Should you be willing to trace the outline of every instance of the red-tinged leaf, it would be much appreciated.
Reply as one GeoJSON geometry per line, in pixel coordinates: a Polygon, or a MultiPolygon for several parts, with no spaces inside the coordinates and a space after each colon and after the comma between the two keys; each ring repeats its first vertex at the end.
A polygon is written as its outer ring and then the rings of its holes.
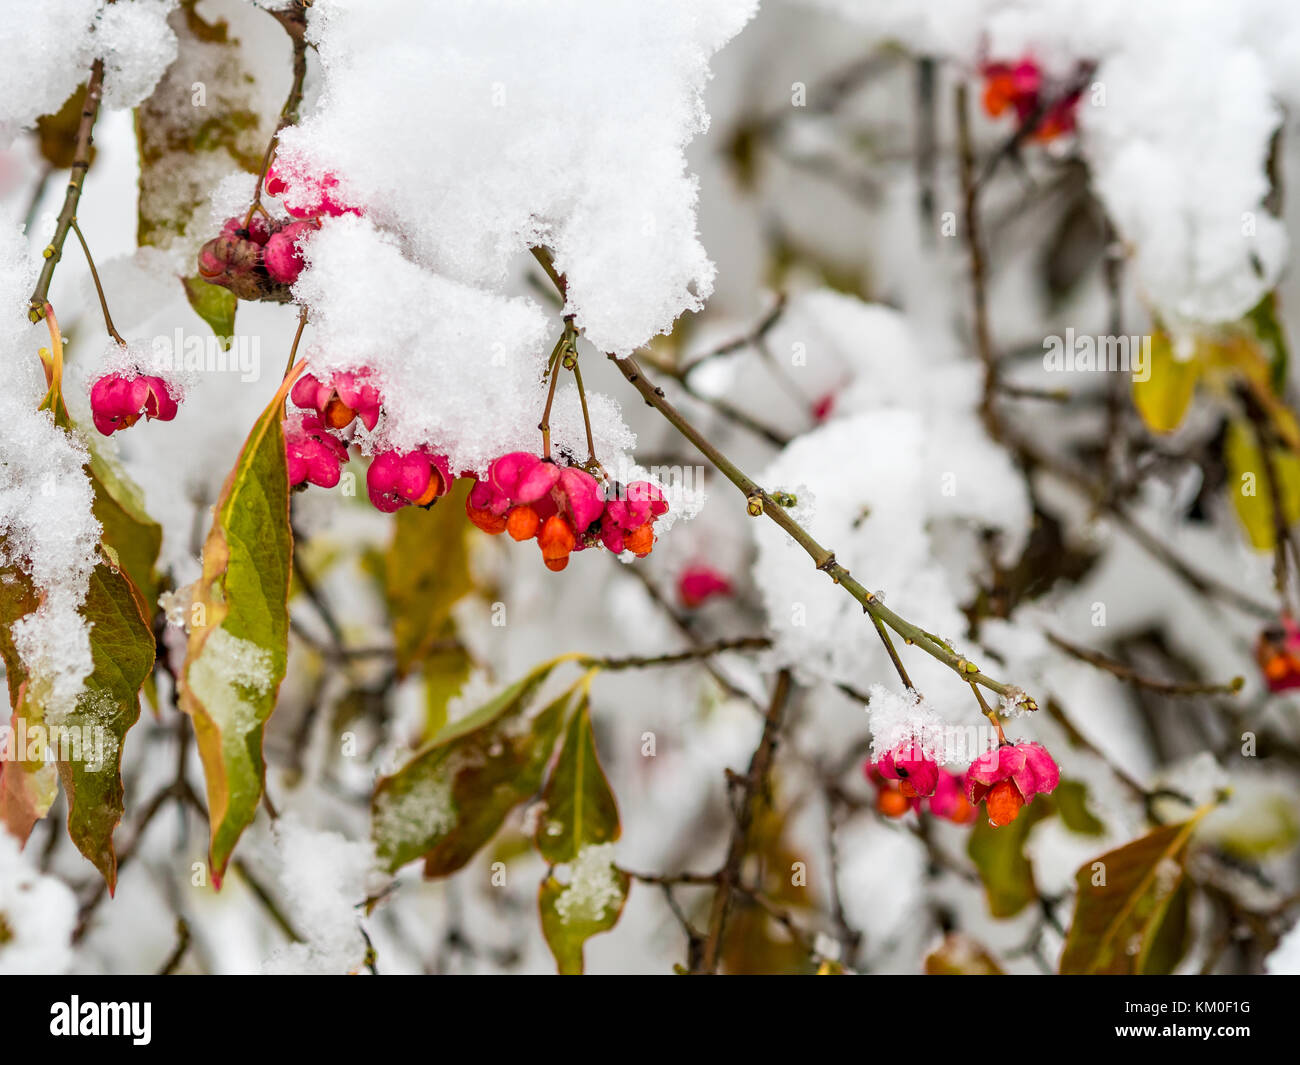
{"type": "Polygon", "coordinates": [[[944,938],[940,945],[926,956],[924,970],[927,975],[1002,975],[1002,970],[996,960],[983,945],[969,936],[959,932],[950,932],[944,938]]]}
{"type": "Polygon", "coordinates": [[[263,727],[273,711],[286,666],[288,647],[288,596],[293,548],[289,517],[289,486],[282,426],[285,397],[302,364],[298,365],[256,422],[214,508],[214,521],[203,549],[203,570],[193,594],[188,651],[181,679],[181,707],[193,717],[199,751],[205,774],[210,824],[210,857],[213,880],[218,886],[239,835],[252,820],[263,793],[265,768],[262,752],[263,727]]]}
{"type": "Polygon", "coordinates": [[[75,845],[100,871],[112,892],[115,888],[117,861],[112,834],[123,813],[123,789],[120,773],[121,754],[126,734],[140,717],[139,690],[153,668],[156,644],[137,592],[123,572],[103,561],[93,571],[82,613],[89,624],[93,669],[74,712],[66,716],[60,727],[75,729],[82,746],[81,757],[59,758],[58,767],[68,801],[68,831],[75,845]]]}

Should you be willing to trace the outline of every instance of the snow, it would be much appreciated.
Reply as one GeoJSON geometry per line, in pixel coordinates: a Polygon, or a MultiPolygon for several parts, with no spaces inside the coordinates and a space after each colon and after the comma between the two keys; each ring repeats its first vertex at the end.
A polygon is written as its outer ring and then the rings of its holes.
{"type": "Polygon", "coordinates": [[[71,936],[77,921],[77,903],[73,892],[58,877],[42,875],[29,855],[21,851],[19,842],[6,832],[0,830],[0,975],[56,975],[67,971],[72,959],[71,936]]]}
{"type": "Polygon", "coordinates": [[[311,829],[294,813],[287,813],[276,821],[273,832],[276,856],[280,864],[278,878],[286,910],[295,928],[300,929],[308,942],[279,949],[267,961],[263,971],[274,974],[339,974],[357,971],[365,956],[365,942],[361,930],[361,903],[365,900],[367,879],[375,862],[370,844],[351,841],[336,832],[311,829]]]}
{"type": "Polygon", "coordinates": [[[615,843],[585,844],[578,852],[570,867],[570,882],[555,900],[555,909],[563,924],[597,922],[611,909],[619,905],[623,897],[622,887],[618,878],[613,855],[615,843]]]}
{"type": "MultiPolygon", "coordinates": [[[[547,243],[569,281],[569,310],[597,347],[624,353],[670,327],[677,314],[698,307],[711,289],[714,271],[695,234],[696,184],[685,168],[683,148],[708,122],[700,100],[711,55],[739,30],[755,10],[755,0],[666,0],[649,8],[636,0],[562,0],[548,5],[454,0],[412,6],[397,0],[322,0],[310,9],[309,32],[322,62],[320,106],[282,140],[281,161],[293,172],[335,172],[347,199],[363,204],[378,223],[400,233],[414,261],[461,284],[498,286],[528,244],[547,243]],[[407,122],[406,106],[418,106],[422,119],[418,135],[407,122]]],[[[465,310],[469,328],[484,327],[465,310]]]]}
{"type": "Polygon", "coordinates": [[[11,222],[0,225],[0,350],[11,353],[8,386],[0,392],[0,516],[0,567],[18,569],[29,578],[41,599],[39,607],[12,625],[11,635],[36,693],[54,720],[72,710],[92,667],[88,628],[78,612],[95,564],[100,528],[91,511],[94,493],[83,467],[90,456],[81,442],[54,425],[52,414],[36,410],[44,389],[36,350],[50,341],[43,327],[32,327],[22,315],[36,278],[27,244],[11,222]]]}
{"type": "Polygon", "coordinates": [[[131,108],[145,98],[176,54],[176,40],[165,20],[177,0],[4,0],[0,20],[0,50],[8,57],[22,57],[22,62],[9,62],[0,73],[0,147],[7,146],[21,130],[31,126],[40,115],[56,111],[84,80],[94,59],[105,60],[104,108],[131,108]]]}
{"type": "Polygon", "coordinates": [[[1271,975],[1300,975],[1300,924],[1291,928],[1282,938],[1276,947],[1265,960],[1265,971],[1271,975]]]}

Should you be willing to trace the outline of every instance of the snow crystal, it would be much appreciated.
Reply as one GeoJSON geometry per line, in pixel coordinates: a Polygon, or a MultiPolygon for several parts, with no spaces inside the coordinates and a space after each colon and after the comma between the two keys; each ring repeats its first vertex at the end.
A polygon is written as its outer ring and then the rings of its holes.
{"type": "Polygon", "coordinates": [[[75,895],[63,882],[51,876],[42,875],[14,837],[0,830],[0,975],[50,975],[65,972],[71,962],[71,936],[76,922],[78,910],[75,895]]]}
{"type": "MultiPolygon", "coordinates": [[[[701,101],[711,55],[740,29],[756,9],[755,0],[662,0],[651,9],[639,0],[560,0],[547,4],[430,2],[414,6],[402,0],[319,0],[310,10],[309,31],[322,63],[320,106],[283,137],[279,164],[291,173],[335,172],[345,198],[361,203],[378,223],[401,231],[418,263],[463,284],[501,284],[513,259],[533,243],[549,244],[569,282],[569,310],[598,348],[625,353],[670,327],[677,314],[699,307],[712,288],[713,268],[695,234],[696,181],[686,172],[683,148],[708,123],[701,101]],[[420,108],[421,128],[412,130],[402,100],[420,108]]],[[[481,330],[493,320],[462,306],[459,315],[481,330]]],[[[477,349],[492,350],[481,336],[477,349]]]]}
{"type": "Polygon", "coordinates": [[[178,46],[176,37],[167,23],[168,14],[176,7],[177,0],[132,0],[124,3],[120,1],[106,5],[99,18],[94,37],[96,51],[105,61],[103,106],[114,109],[135,107],[151,93],[161,74],[176,58],[178,46]]]}
{"type": "Polygon", "coordinates": [[[614,843],[582,846],[571,866],[571,881],[555,900],[555,909],[563,923],[599,921],[610,909],[618,906],[624,894],[613,859],[614,843]]]}

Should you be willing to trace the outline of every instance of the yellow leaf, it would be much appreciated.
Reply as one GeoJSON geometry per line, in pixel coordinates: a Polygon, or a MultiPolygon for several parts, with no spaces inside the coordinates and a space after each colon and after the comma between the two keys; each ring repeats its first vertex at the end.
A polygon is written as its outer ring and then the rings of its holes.
{"type": "Polygon", "coordinates": [[[1150,372],[1145,380],[1134,380],[1133,391],[1135,405],[1144,422],[1154,433],[1170,433],[1181,424],[1190,406],[1202,368],[1199,350],[1186,360],[1176,359],[1172,341],[1165,331],[1157,331],[1151,337],[1150,372]]]}

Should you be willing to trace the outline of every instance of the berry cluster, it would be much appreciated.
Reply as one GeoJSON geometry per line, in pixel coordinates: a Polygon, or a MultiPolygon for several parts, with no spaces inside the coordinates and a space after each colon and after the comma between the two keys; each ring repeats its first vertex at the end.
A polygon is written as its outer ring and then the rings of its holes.
{"type": "Polygon", "coordinates": [[[218,236],[203,245],[198,258],[199,275],[207,282],[225,287],[241,299],[251,301],[290,302],[290,289],[303,268],[302,241],[318,228],[322,218],[361,212],[356,208],[342,205],[334,197],[338,179],[329,174],[309,182],[291,183],[273,166],[268,170],[264,186],[269,195],[284,197],[283,206],[291,221],[280,221],[264,213],[253,213],[246,219],[235,217],[227,220],[218,236]]]}
{"type": "Polygon", "coordinates": [[[655,540],[654,521],[669,509],[658,487],[644,480],[617,487],[613,498],[607,498],[605,489],[593,474],[573,466],[561,467],[549,459],[527,452],[511,452],[493,461],[486,478],[478,479],[467,500],[467,515],[478,528],[493,535],[508,532],[515,541],[537,539],[546,566],[555,572],[566,568],[571,553],[600,545],[616,553],[629,551],[641,558],[650,553],[655,540]]]}
{"type": "MultiPolygon", "coordinates": [[[[657,485],[642,481],[615,487],[612,496],[592,473],[527,452],[511,452],[492,461],[486,477],[461,473],[475,481],[465,504],[470,522],[492,535],[508,532],[515,541],[536,539],[549,570],[564,570],[572,552],[598,546],[643,557],[651,551],[655,538],[653,524],[669,507],[657,485]]],[[[369,431],[377,427],[383,399],[367,373],[339,373],[324,382],[308,372],[295,382],[289,397],[302,410],[285,419],[284,428],[290,485],[334,487],[348,458],[346,430],[358,419],[369,431]]],[[[374,455],[366,475],[369,499],[376,508],[389,513],[410,505],[429,507],[449,491],[455,479],[446,457],[424,447],[411,451],[383,450],[374,455]]]]}
{"type": "Polygon", "coordinates": [[[864,774],[877,790],[877,810],[890,817],[901,817],[911,808],[919,812],[928,807],[931,814],[961,824],[973,822],[979,804],[983,801],[990,823],[997,826],[1009,825],[1036,795],[1052,793],[1059,782],[1059,768],[1045,749],[1037,743],[1006,743],[974,760],[964,774],[955,774],[943,769],[929,756],[908,746],[899,746],[876,761],[864,763],[864,774]]]}
{"type": "Polygon", "coordinates": [[[1026,58],[1014,64],[1000,62],[985,64],[982,70],[985,81],[983,104],[986,111],[991,117],[998,117],[1009,110],[1013,111],[1021,126],[1038,116],[1037,122],[1029,137],[1033,141],[1046,142],[1073,131],[1077,123],[1077,108],[1082,92],[1074,91],[1059,99],[1048,102],[1044,97],[1044,75],[1034,59],[1026,58]]]}

